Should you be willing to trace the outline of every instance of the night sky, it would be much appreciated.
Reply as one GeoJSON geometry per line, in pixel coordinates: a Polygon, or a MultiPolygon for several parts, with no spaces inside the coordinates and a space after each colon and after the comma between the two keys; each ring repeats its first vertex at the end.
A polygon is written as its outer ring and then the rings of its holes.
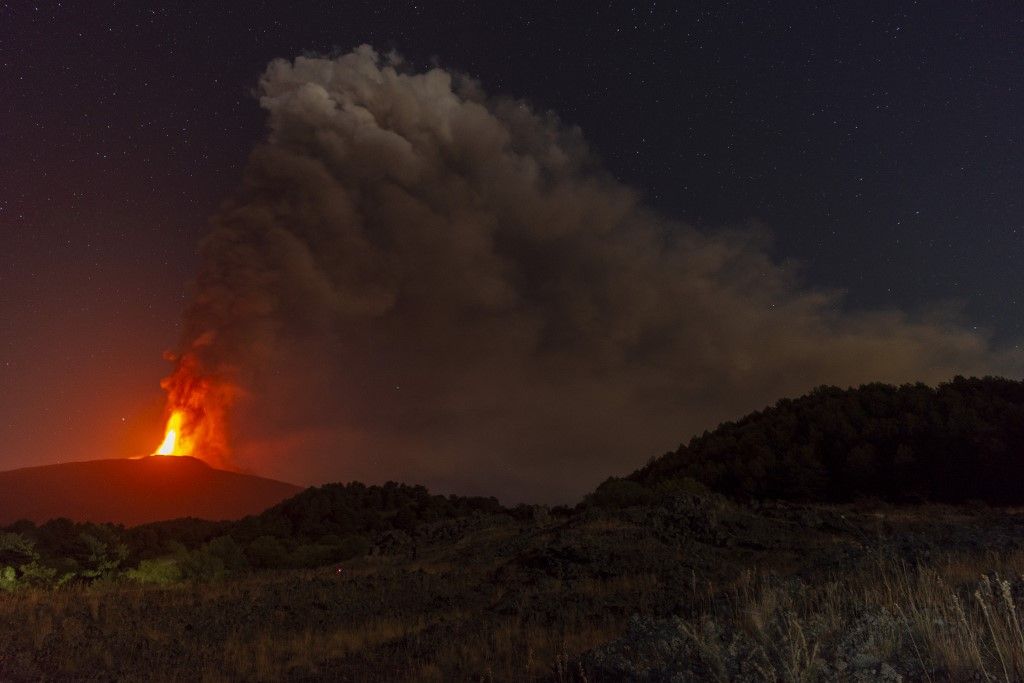
{"type": "Polygon", "coordinates": [[[1024,12],[1017,3],[717,3],[515,3],[190,3],[145,10],[144,3],[74,2],[2,2],[0,14],[0,468],[147,452],[158,441],[163,395],[157,382],[170,369],[160,354],[177,343],[187,285],[197,269],[197,244],[208,229],[207,218],[239,182],[246,157],[263,134],[265,118],[252,91],[271,59],[346,51],[362,43],[399,52],[417,68],[437,64],[475,77],[490,94],[519,97],[579,128],[613,177],[638,190],[648,206],[706,230],[758,226],[773,235],[775,258],[794,261],[808,286],[846,290],[845,307],[915,310],[961,306],[964,327],[991,331],[996,341],[1013,346],[1024,330],[1018,298],[1024,284],[1024,147],[1019,123],[1024,119],[1024,12]]]}

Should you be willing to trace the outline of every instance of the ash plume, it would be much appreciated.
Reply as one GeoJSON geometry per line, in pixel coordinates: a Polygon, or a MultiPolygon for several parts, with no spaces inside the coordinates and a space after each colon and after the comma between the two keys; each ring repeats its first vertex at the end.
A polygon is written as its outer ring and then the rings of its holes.
{"type": "Polygon", "coordinates": [[[243,186],[223,207],[201,249],[201,267],[186,318],[185,351],[210,377],[230,377],[248,396],[235,404],[235,463],[299,481],[396,479],[467,493],[494,493],[506,500],[569,501],[610,474],[623,473],[717,422],[820,385],[942,380],[957,373],[1006,372],[1011,363],[982,336],[943,318],[918,319],[898,311],[845,312],[840,293],[808,289],[768,253],[763,236],[745,231],[703,232],[645,210],[636,193],[605,173],[576,130],[518,100],[487,97],[478,83],[440,68],[418,73],[364,45],[343,56],[271,62],[259,82],[260,103],[269,115],[269,134],[251,155],[243,186]]]}

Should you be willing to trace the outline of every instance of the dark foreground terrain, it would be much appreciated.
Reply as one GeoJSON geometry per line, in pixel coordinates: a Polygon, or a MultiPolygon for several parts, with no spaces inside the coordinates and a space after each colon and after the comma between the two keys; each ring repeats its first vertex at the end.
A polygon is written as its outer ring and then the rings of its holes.
{"type": "Polygon", "coordinates": [[[5,680],[486,680],[697,680],[802,681],[825,680],[1020,680],[1024,675],[1024,639],[1017,603],[1024,601],[1024,515],[1012,510],[954,507],[825,506],[789,503],[742,505],[714,494],[675,492],[637,506],[588,506],[554,515],[541,508],[472,512],[463,516],[370,534],[370,554],[316,569],[253,570],[203,579],[162,578],[130,572],[114,578],[0,592],[0,679],[5,680]]]}

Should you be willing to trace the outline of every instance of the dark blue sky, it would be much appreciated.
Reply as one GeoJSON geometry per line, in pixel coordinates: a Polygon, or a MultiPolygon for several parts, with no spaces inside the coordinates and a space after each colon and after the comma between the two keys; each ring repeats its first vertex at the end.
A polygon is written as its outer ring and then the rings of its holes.
{"type": "Polygon", "coordinates": [[[396,49],[417,65],[437,61],[477,77],[489,93],[522,97],[580,127],[610,171],[666,214],[712,229],[759,224],[774,234],[778,258],[796,260],[808,285],[849,290],[848,306],[895,307],[915,311],[958,300],[969,324],[991,329],[1003,340],[1016,340],[1024,330],[1018,295],[1024,285],[1024,154],[1019,123],[1024,119],[1024,11],[1018,3],[554,3],[218,2],[176,3],[150,10],[137,2],[0,2],[0,387],[0,435],[8,445],[0,465],[26,463],[43,423],[71,448],[80,424],[93,424],[92,443],[135,450],[151,435],[163,400],[156,381],[167,369],[158,354],[175,343],[180,310],[207,216],[236,183],[247,154],[262,133],[262,116],[250,92],[268,60],[371,43],[380,50],[396,49]]]}

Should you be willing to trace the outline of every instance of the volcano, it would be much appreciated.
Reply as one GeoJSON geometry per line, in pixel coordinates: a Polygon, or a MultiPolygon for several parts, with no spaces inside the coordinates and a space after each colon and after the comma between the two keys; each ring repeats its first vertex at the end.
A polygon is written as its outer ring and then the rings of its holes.
{"type": "Polygon", "coordinates": [[[212,520],[231,520],[258,513],[299,492],[301,487],[275,480],[213,468],[193,457],[150,456],[137,459],[109,459],[66,463],[0,472],[0,525],[26,518],[39,524],[53,518],[66,517],[76,521],[108,522],[132,525],[183,517],[195,517],[212,520]]]}

